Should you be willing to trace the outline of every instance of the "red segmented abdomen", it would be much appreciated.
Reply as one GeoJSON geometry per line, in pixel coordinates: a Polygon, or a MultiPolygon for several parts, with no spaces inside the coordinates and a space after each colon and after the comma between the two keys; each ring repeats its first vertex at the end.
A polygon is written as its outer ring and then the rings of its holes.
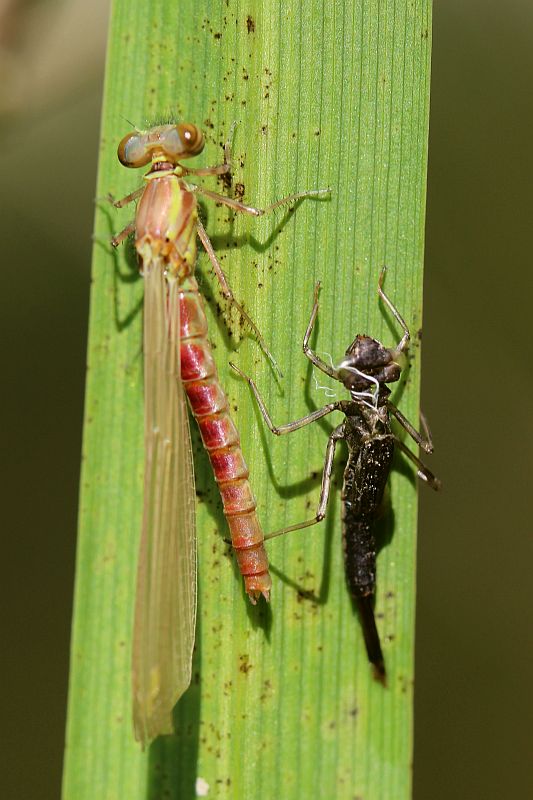
{"type": "Polygon", "coordinates": [[[263,543],[264,537],[256,512],[256,502],[248,480],[249,472],[241,450],[239,435],[229,413],[227,398],[220,384],[207,336],[207,322],[197,284],[193,277],[188,277],[179,289],[180,315],[180,343],[181,377],[191,408],[199,426],[203,442],[209,456],[222,499],[224,512],[230,529],[232,541],[240,571],[244,578],[246,591],[253,602],[262,593],[268,601],[271,582],[268,567],[268,560],[263,543]]]}

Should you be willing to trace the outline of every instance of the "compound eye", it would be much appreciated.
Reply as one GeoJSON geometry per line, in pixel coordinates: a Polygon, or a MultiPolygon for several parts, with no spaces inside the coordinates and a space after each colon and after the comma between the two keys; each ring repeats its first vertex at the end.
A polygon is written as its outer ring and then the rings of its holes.
{"type": "Polygon", "coordinates": [[[159,135],[159,144],[165,153],[172,158],[179,157],[183,151],[183,146],[178,126],[168,126],[161,129],[159,135]]]}
{"type": "Polygon", "coordinates": [[[130,133],[122,139],[118,147],[117,154],[120,162],[126,167],[135,168],[144,166],[150,162],[151,158],[151,154],[146,142],[146,137],[137,133],[130,133]]]}
{"type": "Polygon", "coordinates": [[[182,143],[184,154],[191,156],[198,154],[203,150],[204,144],[204,139],[203,134],[197,126],[189,123],[182,123],[177,126],[182,143]]]}

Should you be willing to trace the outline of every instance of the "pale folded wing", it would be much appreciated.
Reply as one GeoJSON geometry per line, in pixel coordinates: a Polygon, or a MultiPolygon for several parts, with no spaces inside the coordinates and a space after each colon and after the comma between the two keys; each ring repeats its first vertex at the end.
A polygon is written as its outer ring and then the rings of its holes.
{"type": "Polygon", "coordinates": [[[144,509],[138,567],[132,667],[134,728],[136,737],[143,745],[158,735],[172,733],[172,708],[190,684],[196,617],[196,549],[194,476],[186,400],[180,378],[179,345],[179,302],[177,282],[165,279],[163,266],[159,258],[143,265],[145,289],[144,313],[145,476],[144,481],[144,509]]]}

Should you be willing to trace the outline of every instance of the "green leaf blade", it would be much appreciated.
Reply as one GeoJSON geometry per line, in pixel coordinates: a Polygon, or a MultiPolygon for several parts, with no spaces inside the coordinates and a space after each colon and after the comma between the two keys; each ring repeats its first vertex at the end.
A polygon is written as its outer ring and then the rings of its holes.
{"type": "MultiPolygon", "coordinates": [[[[254,407],[247,386],[226,368],[230,358],[257,380],[277,424],[302,416],[325,401],[300,350],[316,279],[322,280],[316,349],[338,361],[356,333],[365,332],[391,345],[400,335],[377,302],[377,279],[382,263],[388,264],[387,291],[407,320],[413,333],[412,368],[394,396],[408,418],[418,420],[419,349],[414,335],[420,326],[429,93],[430,3],[419,0],[409,7],[397,2],[309,2],[304,16],[298,3],[203,4],[117,0],[112,11],[98,196],[126,194],[141,184],[141,175],[123,169],[116,160],[116,146],[129,127],[124,115],[140,127],[171,115],[200,124],[208,136],[204,164],[220,161],[220,145],[236,119],[234,184],[243,183],[246,202],[262,205],[297,190],[332,186],[331,200],[305,200],[292,212],[253,220],[204,203],[207,227],[235,293],[257,323],[286,376],[278,385],[257,344],[230,314],[231,338],[221,320],[205,253],[200,256],[199,269],[220,376],[235,413],[265,533],[312,515],[317,501],[329,423],[317,424],[281,439],[270,436],[254,407]]],[[[129,673],[136,562],[142,507],[142,284],[126,247],[115,254],[103,243],[131,219],[131,208],[117,211],[98,205],[97,216],[75,607],[64,798],[193,797],[196,778],[206,781],[213,797],[270,797],[409,798],[411,779],[416,494],[412,472],[400,462],[392,477],[393,537],[379,553],[376,609],[390,679],[386,691],[372,680],[359,626],[345,587],[340,540],[339,489],[333,492],[326,521],[316,528],[271,541],[268,548],[275,574],[271,606],[251,610],[222,540],[227,534],[210,468],[197,436],[193,439],[198,488],[199,618],[194,682],[175,710],[178,736],[155,742],[144,754],[133,740],[129,673]],[[304,600],[295,586],[321,595],[321,604],[304,600]]]]}

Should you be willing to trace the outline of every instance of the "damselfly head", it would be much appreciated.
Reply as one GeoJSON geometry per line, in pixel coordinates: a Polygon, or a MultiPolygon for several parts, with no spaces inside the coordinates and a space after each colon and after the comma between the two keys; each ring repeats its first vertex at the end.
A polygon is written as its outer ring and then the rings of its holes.
{"type": "Polygon", "coordinates": [[[348,348],[344,360],[337,366],[337,372],[346,389],[351,392],[361,392],[366,390],[377,383],[384,384],[397,381],[400,376],[403,365],[404,355],[396,350],[386,348],[378,341],[368,336],[359,334],[348,348]]]}
{"type": "Polygon", "coordinates": [[[153,161],[167,161],[175,165],[179,160],[195,156],[204,149],[204,139],[202,131],[195,125],[188,123],[179,123],[181,124],[157,126],[144,132],[131,132],[124,137],[118,146],[118,158],[124,166],[132,168],[142,167],[153,161]]]}

